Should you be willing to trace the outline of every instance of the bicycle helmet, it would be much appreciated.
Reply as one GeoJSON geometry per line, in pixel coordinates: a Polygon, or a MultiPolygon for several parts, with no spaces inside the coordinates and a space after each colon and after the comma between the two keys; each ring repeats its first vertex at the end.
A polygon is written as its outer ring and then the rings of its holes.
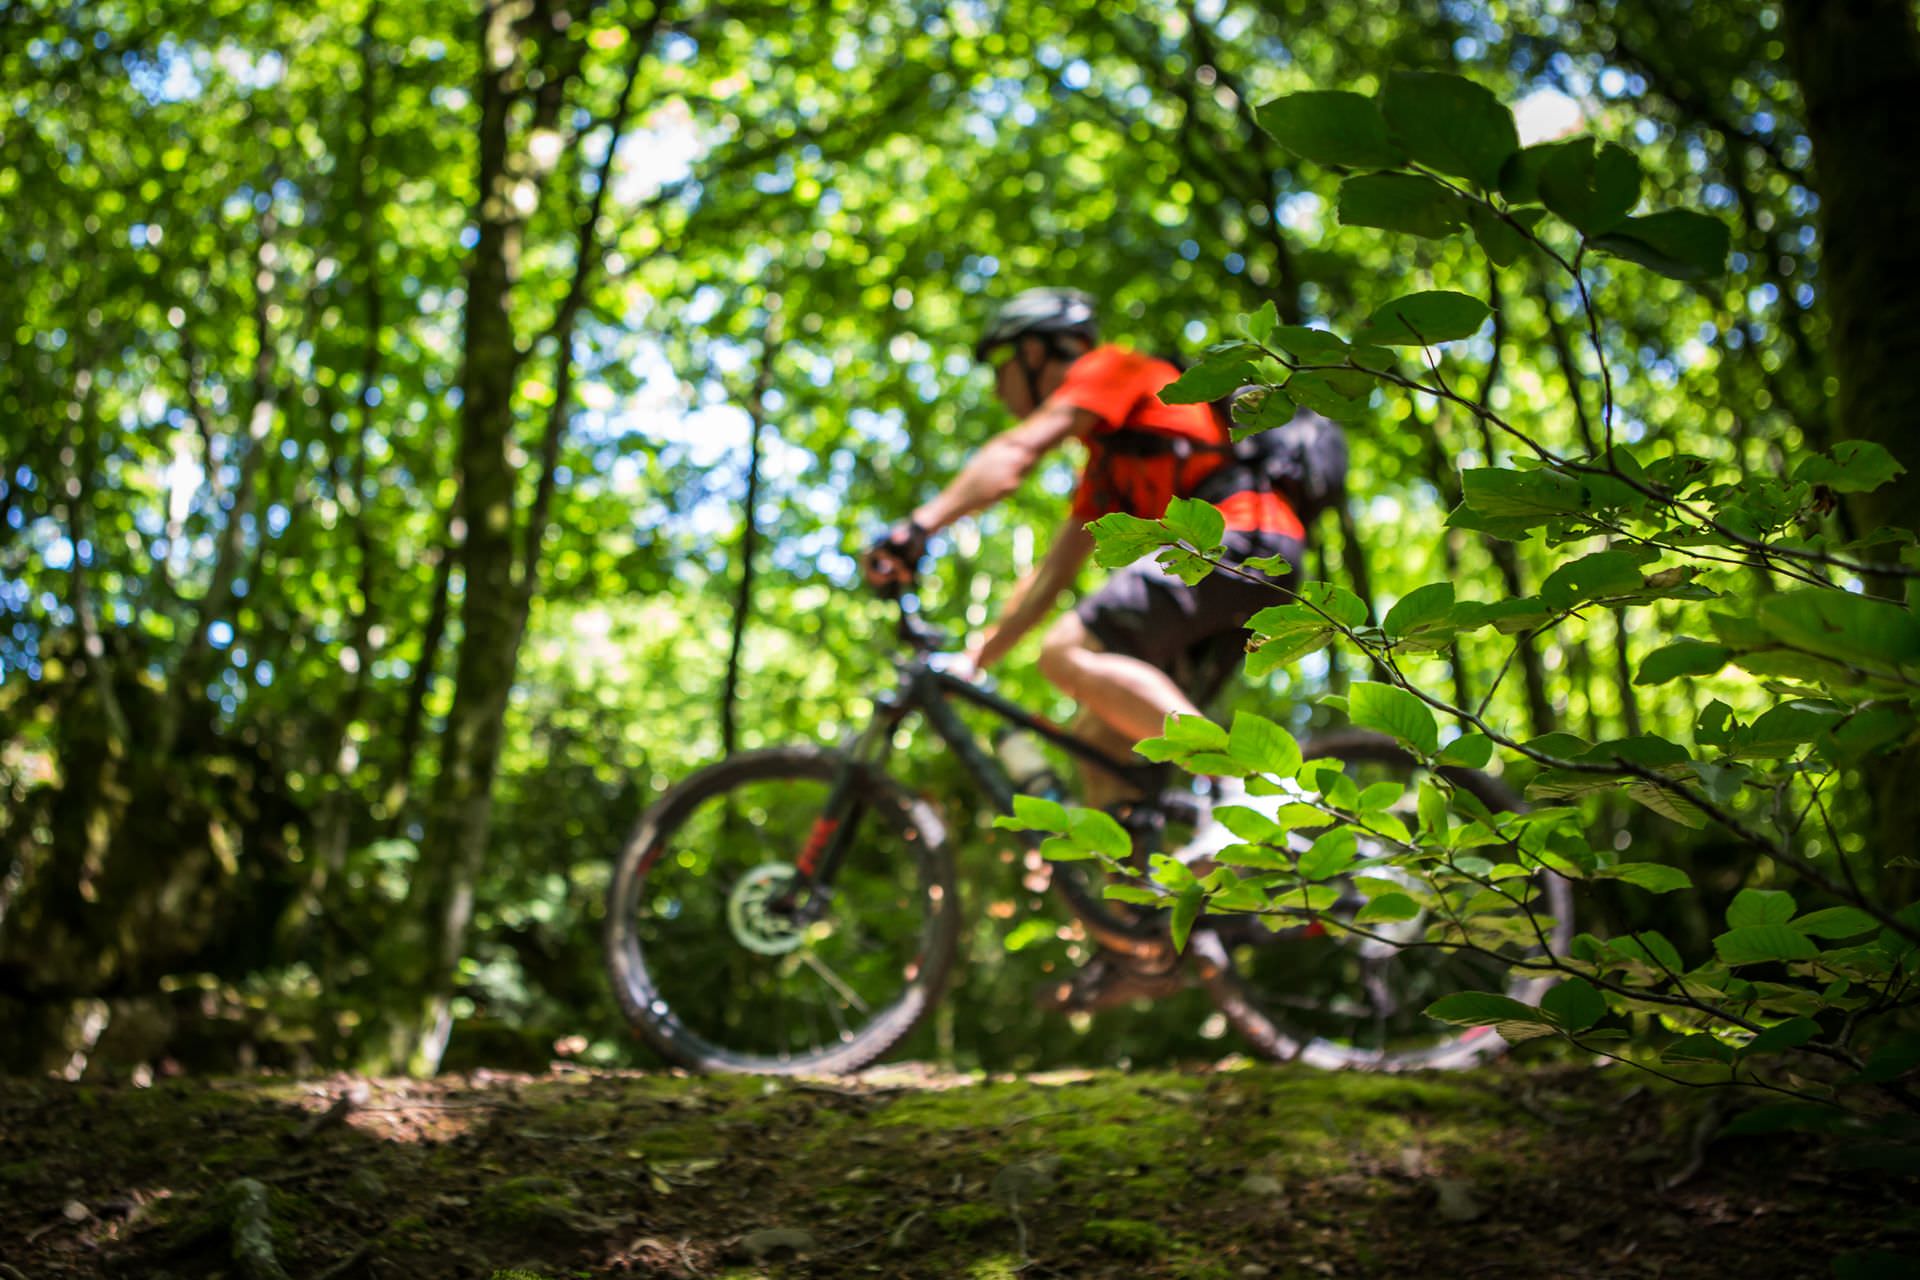
{"type": "Polygon", "coordinates": [[[1023,291],[1004,303],[994,315],[975,348],[976,359],[984,363],[995,350],[1028,335],[1074,335],[1091,343],[1097,341],[1094,298],[1086,292],[1064,288],[1038,287],[1023,291]]]}

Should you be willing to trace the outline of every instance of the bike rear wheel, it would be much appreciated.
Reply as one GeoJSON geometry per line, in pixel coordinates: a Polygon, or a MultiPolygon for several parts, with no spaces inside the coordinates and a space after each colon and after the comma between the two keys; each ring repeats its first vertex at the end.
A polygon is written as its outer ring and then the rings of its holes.
{"type": "Polygon", "coordinates": [[[609,892],[605,937],[610,979],[622,1010],[643,1039],[670,1061],[698,1070],[774,1074],[830,1074],[854,1071],[879,1058],[909,1034],[944,991],[958,931],[958,899],[944,826],[930,807],[872,768],[830,751],[803,747],[745,753],[702,770],[671,789],[642,817],[616,866],[609,892]],[[809,905],[795,864],[824,812],[833,782],[850,768],[855,800],[846,852],[828,899],[811,919],[793,909],[809,905]]]}
{"type": "MultiPolygon", "coordinates": [[[[1254,1051],[1265,1057],[1325,1067],[1391,1070],[1469,1066],[1503,1051],[1507,1044],[1490,1026],[1458,1030],[1434,1022],[1421,1011],[1435,999],[1460,990],[1496,991],[1535,1004],[1554,980],[1511,963],[1539,953],[1537,948],[1517,947],[1503,957],[1458,954],[1429,948],[1402,949],[1337,930],[1317,935],[1309,926],[1290,936],[1275,936],[1246,918],[1212,917],[1196,927],[1188,951],[1218,1009],[1254,1051]]],[[[1418,762],[1389,738],[1357,730],[1322,736],[1302,745],[1306,758],[1340,759],[1362,784],[1384,780],[1412,781],[1422,772],[1418,762]]],[[[1513,913],[1533,912],[1555,951],[1562,951],[1572,936],[1571,891],[1566,879],[1543,869],[1529,880],[1508,882],[1520,904],[1513,913]]],[[[1478,771],[1447,769],[1445,777],[1496,812],[1525,808],[1504,782],[1478,771]]],[[[1392,927],[1404,941],[1420,937],[1427,921],[1419,918],[1392,927]]]]}

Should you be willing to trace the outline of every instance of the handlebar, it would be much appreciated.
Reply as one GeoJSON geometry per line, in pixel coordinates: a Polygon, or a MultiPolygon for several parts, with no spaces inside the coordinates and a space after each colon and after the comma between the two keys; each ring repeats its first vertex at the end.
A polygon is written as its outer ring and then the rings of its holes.
{"type": "Polygon", "coordinates": [[[902,594],[896,598],[900,608],[896,631],[901,643],[915,653],[923,656],[952,650],[958,647],[953,639],[920,618],[917,595],[902,594]]]}

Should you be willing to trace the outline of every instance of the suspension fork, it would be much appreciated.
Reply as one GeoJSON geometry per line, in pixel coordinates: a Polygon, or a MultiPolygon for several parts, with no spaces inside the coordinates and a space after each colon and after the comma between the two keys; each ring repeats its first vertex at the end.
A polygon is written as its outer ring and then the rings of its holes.
{"type": "Polygon", "coordinates": [[[860,787],[860,771],[883,765],[891,750],[894,731],[912,708],[907,700],[896,697],[876,702],[873,720],[849,742],[844,758],[833,779],[825,805],[813,825],[795,863],[799,876],[794,889],[806,888],[806,902],[792,905],[794,920],[802,926],[819,918],[832,896],[833,887],[866,806],[860,787]]]}

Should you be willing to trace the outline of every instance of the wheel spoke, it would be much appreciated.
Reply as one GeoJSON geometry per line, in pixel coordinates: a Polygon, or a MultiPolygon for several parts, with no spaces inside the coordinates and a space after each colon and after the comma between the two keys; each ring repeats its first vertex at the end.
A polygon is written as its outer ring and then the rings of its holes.
{"type": "Polygon", "coordinates": [[[864,1014],[870,1014],[871,1010],[863,1000],[809,948],[801,952],[803,961],[833,990],[837,993],[849,1004],[864,1014]]]}

